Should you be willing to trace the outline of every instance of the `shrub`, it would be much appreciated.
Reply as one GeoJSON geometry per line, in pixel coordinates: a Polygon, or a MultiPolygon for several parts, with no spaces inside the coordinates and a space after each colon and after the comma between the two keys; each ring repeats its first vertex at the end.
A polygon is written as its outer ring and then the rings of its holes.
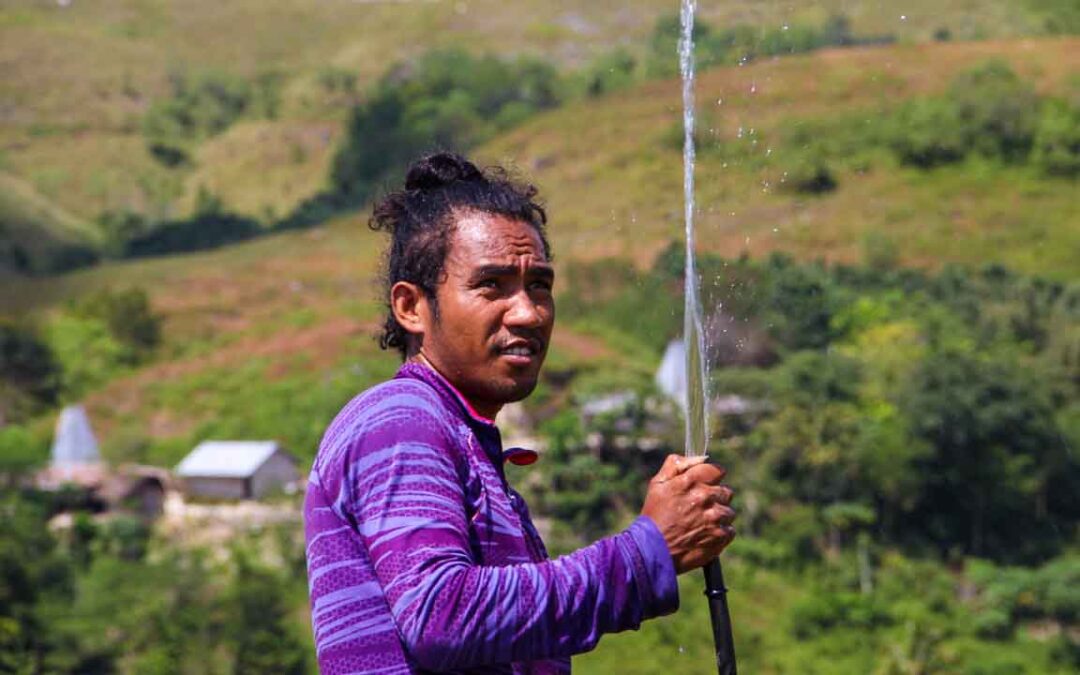
{"type": "Polygon", "coordinates": [[[801,194],[818,195],[824,194],[835,190],[838,184],[833,172],[824,160],[802,158],[788,167],[784,181],[784,185],[787,189],[801,194]]]}
{"type": "Polygon", "coordinates": [[[947,101],[936,99],[915,99],[905,104],[893,120],[893,132],[888,142],[902,163],[925,169],[962,160],[967,150],[966,138],[956,109],[947,101]]]}
{"type": "Polygon", "coordinates": [[[124,257],[138,257],[162,255],[181,252],[188,252],[213,248],[251,238],[262,232],[262,228],[258,221],[251,218],[226,212],[211,212],[195,215],[186,219],[166,221],[144,234],[129,240],[124,247],[124,257]]]}
{"type": "Polygon", "coordinates": [[[631,53],[623,48],[620,48],[602,56],[590,64],[576,77],[579,81],[577,86],[583,94],[589,97],[597,97],[630,86],[637,81],[637,61],[631,53]]]}
{"type": "Polygon", "coordinates": [[[1033,144],[1032,162],[1047,174],[1070,177],[1080,176],[1080,107],[1070,105],[1062,101],[1049,101],[1044,104],[1033,144]]]}
{"type": "Polygon", "coordinates": [[[280,74],[268,72],[260,74],[251,82],[241,77],[222,71],[205,71],[192,75],[177,71],[170,75],[171,96],[153,102],[143,119],[143,133],[152,156],[164,165],[172,167],[188,162],[191,147],[196,143],[222,132],[242,116],[251,114],[269,118],[276,117],[280,102],[280,74]]]}
{"type": "Polygon", "coordinates": [[[59,389],[59,366],[50,348],[36,333],[28,327],[4,320],[0,322],[0,428],[7,422],[12,422],[33,414],[44,407],[55,403],[59,389]]]}
{"type": "Polygon", "coordinates": [[[104,290],[93,293],[72,304],[72,314],[86,318],[102,320],[114,338],[122,344],[130,348],[136,360],[159,345],[162,317],[152,312],[147,294],[144,290],[132,287],[121,291],[104,290]]]}
{"type": "Polygon", "coordinates": [[[960,74],[951,85],[948,96],[955,109],[963,130],[967,147],[988,157],[999,157],[1007,161],[1018,161],[1026,158],[1031,149],[1038,120],[1038,98],[1032,86],[1023,80],[1002,61],[994,60],[960,74]]]}
{"type": "Polygon", "coordinates": [[[800,639],[807,639],[834,628],[841,627],[869,630],[891,623],[889,615],[874,601],[873,597],[850,592],[824,591],[815,594],[795,605],[791,612],[792,632],[800,639]]]}
{"type": "Polygon", "coordinates": [[[334,158],[331,173],[331,193],[343,203],[358,203],[368,198],[378,183],[422,151],[434,147],[465,149],[518,122],[537,111],[558,104],[560,85],[557,72],[549,64],[529,59],[507,62],[491,57],[476,57],[462,50],[439,50],[427,53],[414,65],[391,69],[367,101],[353,109],[346,128],[346,139],[334,158]]]}

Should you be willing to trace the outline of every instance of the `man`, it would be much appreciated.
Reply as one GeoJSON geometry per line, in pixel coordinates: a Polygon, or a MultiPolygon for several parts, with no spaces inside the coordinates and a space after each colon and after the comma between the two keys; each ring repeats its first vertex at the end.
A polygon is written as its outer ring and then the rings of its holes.
{"type": "Polygon", "coordinates": [[[730,489],[719,484],[724,472],[718,467],[672,455],[649,485],[642,514],[627,530],[556,560],[549,560],[522,498],[506,483],[502,462],[530,463],[535,453],[503,449],[494,419],[502,405],[527,397],[535,387],[552,332],[555,310],[552,288],[555,277],[544,232],[546,216],[532,187],[515,183],[499,170],[483,172],[460,156],[444,153],[423,158],[409,169],[404,190],[388,195],[375,209],[371,227],[391,234],[387,276],[389,309],[381,345],[400,349],[405,363],[394,379],[364,392],[348,404],[327,429],[312,470],[305,505],[308,570],[318,662],[323,675],[346,673],[482,672],[487,673],[569,673],[569,655],[593,649],[602,634],[638,627],[643,620],[675,611],[679,603],[675,575],[698,567],[715,557],[733,538],[730,489]]]}

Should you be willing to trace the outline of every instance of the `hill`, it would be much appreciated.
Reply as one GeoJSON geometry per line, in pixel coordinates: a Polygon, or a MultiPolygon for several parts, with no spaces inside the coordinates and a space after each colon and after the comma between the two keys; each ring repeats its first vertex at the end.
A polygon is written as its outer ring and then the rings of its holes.
{"type": "MultiPolygon", "coordinates": [[[[0,91],[6,103],[0,121],[0,168],[27,182],[37,193],[83,220],[92,221],[105,211],[132,210],[156,217],[186,215],[201,187],[223,196],[227,206],[257,217],[284,213],[321,186],[326,157],[349,105],[393,64],[438,47],[464,46],[475,52],[539,56],[565,68],[579,67],[616,46],[640,50],[658,17],[677,10],[677,2],[654,0],[579,3],[521,2],[510,5],[490,1],[397,3],[347,2],[309,3],[293,0],[268,5],[248,0],[223,5],[203,0],[166,6],[147,0],[126,0],[97,5],[82,2],[46,4],[27,1],[8,3],[0,13],[0,61],[6,65],[0,91]],[[170,169],[151,159],[142,134],[145,113],[172,90],[177,81],[213,71],[268,84],[276,102],[269,118],[204,141],[189,165],[170,169]],[[251,178],[259,171],[270,174],[262,182],[251,178]]],[[[888,35],[905,43],[926,42],[935,36],[961,40],[1014,37],[1067,29],[1053,0],[911,1],[900,14],[889,3],[799,0],[785,4],[705,3],[700,18],[720,27],[737,25],[774,29],[791,24],[819,24],[832,14],[846,13],[856,34],[888,35]]]]}
{"type": "MultiPolygon", "coordinates": [[[[785,250],[800,257],[850,261],[861,256],[868,235],[886,239],[906,265],[998,262],[1032,273],[1074,278],[1080,270],[1080,223],[1075,180],[1046,180],[1026,168],[976,162],[926,171],[900,166],[886,154],[862,151],[859,129],[872,127],[910,98],[941,93],[960,72],[991,59],[1003,60],[1041,91],[1069,97],[1080,69],[1080,40],[1065,38],[1052,40],[908,45],[880,48],[840,49],[703,72],[696,87],[700,121],[697,193],[700,247],[730,256],[785,250]],[[840,187],[818,197],[785,190],[784,180],[808,159],[830,162],[840,187]]],[[[556,219],[552,229],[561,251],[592,257],[619,254],[647,261],[669,240],[682,237],[681,140],[678,82],[666,81],[548,114],[483,148],[486,157],[515,160],[547,191],[556,219]]]]}
{"type": "MultiPolygon", "coordinates": [[[[839,188],[823,196],[804,196],[768,187],[784,169],[782,144],[776,143],[776,163],[762,163],[745,154],[726,159],[724,145],[742,133],[767,147],[791,121],[872,115],[906,97],[943,89],[954,74],[995,54],[1047,91],[1062,90],[1080,55],[1077,39],[944,44],[830,51],[705,72],[697,89],[713,128],[704,138],[698,170],[701,248],[730,256],[783,250],[805,259],[853,260],[861,256],[867,236],[883,236],[904,264],[931,266],[947,261],[979,265],[996,260],[1028,272],[1075,280],[1079,228],[1074,181],[1042,178],[1025,168],[987,164],[944,167],[927,174],[872,155],[866,166],[837,165],[839,188]]],[[[142,286],[165,317],[165,345],[156,363],[119,376],[89,397],[90,411],[113,458],[174,462],[195,437],[232,434],[274,436],[309,451],[335,405],[394,367],[392,358],[379,352],[372,338],[379,314],[376,274],[382,240],[365,228],[366,213],[356,213],[310,231],[287,233],[207,253],[104,265],[55,278],[10,280],[0,292],[0,307],[5,313],[43,312],[83,293],[107,287],[142,286]]],[[[645,263],[681,232],[681,156],[669,138],[677,119],[678,83],[662,82],[551,112],[480,149],[481,158],[514,161],[542,187],[552,213],[551,236],[561,264],[613,255],[645,263]]],[[[654,356],[625,351],[564,327],[551,362],[593,368],[651,369],[654,356]]]]}

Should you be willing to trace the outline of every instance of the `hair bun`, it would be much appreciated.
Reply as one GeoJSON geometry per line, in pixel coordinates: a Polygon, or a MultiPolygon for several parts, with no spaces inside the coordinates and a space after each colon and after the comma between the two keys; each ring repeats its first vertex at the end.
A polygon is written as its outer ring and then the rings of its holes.
{"type": "Polygon", "coordinates": [[[475,182],[485,180],[482,172],[472,163],[460,155],[453,153],[443,152],[425,156],[418,160],[410,166],[406,176],[405,185],[406,190],[429,190],[441,188],[456,182],[475,182]]]}

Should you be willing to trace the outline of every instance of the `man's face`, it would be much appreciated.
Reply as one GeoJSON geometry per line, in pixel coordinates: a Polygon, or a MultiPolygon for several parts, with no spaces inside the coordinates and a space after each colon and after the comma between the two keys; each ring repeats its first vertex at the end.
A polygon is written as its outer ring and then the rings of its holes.
{"type": "Polygon", "coordinates": [[[445,264],[445,280],[437,288],[438,318],[430,320],[422,340],[421,354],[457,388],[481,414],[493,417],[503,404],[525,398],[535,387],[551,336],[555,313],[552,289],[554,272],[546,257],[541,239],[535,229],[527,223],[488,213],[467,212],[458,217],[445,264]]]}

